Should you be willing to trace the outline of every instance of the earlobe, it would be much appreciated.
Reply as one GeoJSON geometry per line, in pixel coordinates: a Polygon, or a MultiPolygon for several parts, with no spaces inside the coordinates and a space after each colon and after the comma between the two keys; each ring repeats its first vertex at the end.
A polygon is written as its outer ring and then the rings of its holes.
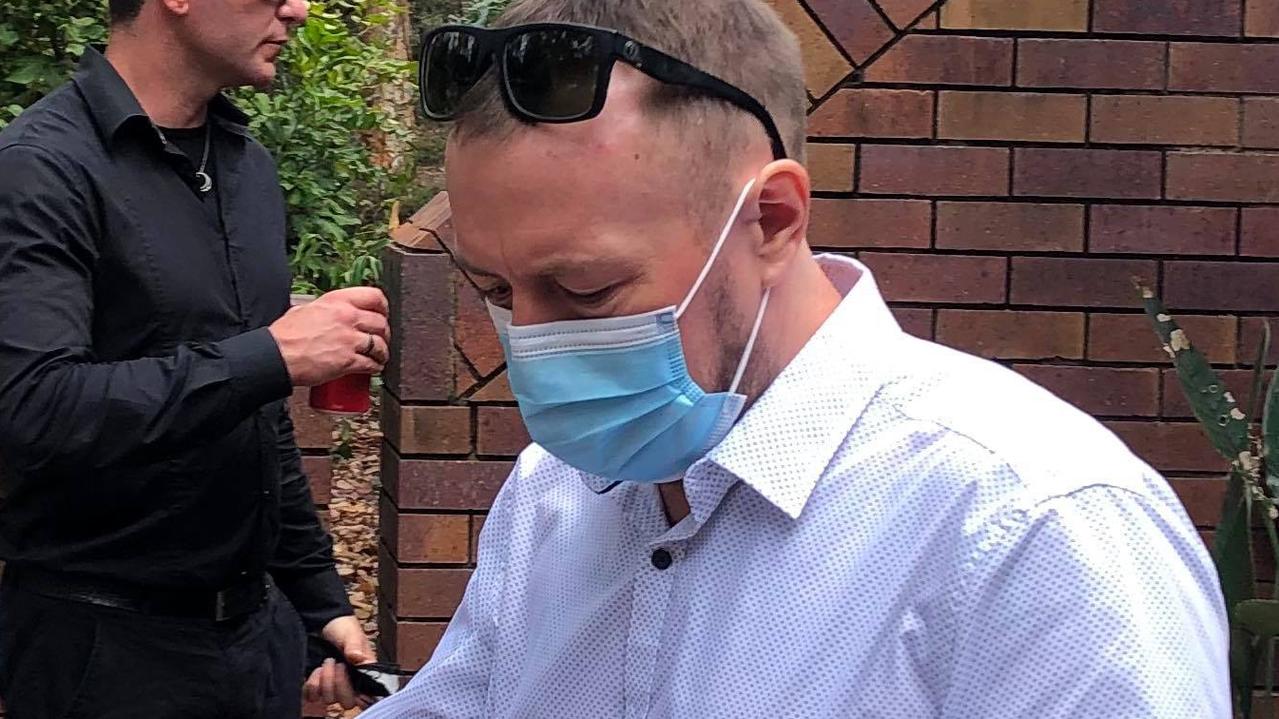
{"type": "Polygon", "coordinates": [[[170,12],[176,15],[184,16],[189,13],[190,7],[190,0],[162,0],[162,5],[170,12]]]}
{"type": "Polygon", "coordinates": [[[809,177],[805,168],[793,159],[772,162],[762,171],[758,181],[760,221],[762,239],[758,251],[766,275],[771,278],[779,277],[806,240],[811,203],[809,177]]]}

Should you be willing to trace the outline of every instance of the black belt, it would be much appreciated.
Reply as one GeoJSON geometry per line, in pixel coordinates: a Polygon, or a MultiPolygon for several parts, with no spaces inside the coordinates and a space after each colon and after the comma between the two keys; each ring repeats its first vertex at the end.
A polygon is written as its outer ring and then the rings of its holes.
{"type": "Polygon", "coordinates": [[[255,612],[265,604],[270,589],[265,575],[261,574],[247,578],[219,591],[195,590],[148,589],[105,580],[92,579],[34,568],[9,566],[4,569],[3,582],[15,589],[46,596],[149,615],[208,620],[222,622],[244,617],[255,612]]]}

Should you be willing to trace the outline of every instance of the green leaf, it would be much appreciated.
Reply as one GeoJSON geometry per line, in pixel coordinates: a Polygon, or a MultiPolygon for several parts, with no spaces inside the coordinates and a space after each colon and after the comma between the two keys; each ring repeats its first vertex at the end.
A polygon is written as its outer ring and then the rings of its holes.
{"type": "Polygon", "coordinates": [[[1232,693],[1236,709],[1244,719],[1250,719],[1252,712],[1252,692],[1259,656],[1257,638],[1232,626],[1230,637],[1229,659],[1232,693]]]}
{"type": "Polygon", "coordinates": [[[1279,370],[1276,370],[1270,384],[1262,417],[1262,446],[1266,458],[1265,467],[1266,483],[1270,491],[1270,496],[1279,498],[1279,370]]]}
{"type": "Polygon", "coordinates": [[[30,85],[34,83],[43,76],[43,62],[34,59],[30,59],[20,65],[7,76],[4,79],[9,82],[20,85],[30,85]]]}
{"type": "Polygon", "coordinates": [[[1229,478],[1221,518],[1214,536],[1213,555],[1217,568],[1228,613],[1232,613],[1239,603],[1253,597],[1255,590],[1255,578],[1251,526],[1251,496],[1247,491],[1243,475],[1237,470],[1233,470],[1229,478]]]}
{"type": "Polygon", "coordinates": [[[1234,398],[1225,388],[1221,379],[1204,356],[1192,347],[1188,337],[1150,290],[1143,289],[1145,309],[1164,348],[1171,356],[1183,391],[1203,430],[1216,450],[1228,460],[1237,461],[1241,454],[1249,450],[1248,421],[1234,398]]]}
{"type": "Polygon", "coordinates": [[[1265,389],[1266,359],[1268,357],[1272,339],[1271,327],[1269,321],[1263,321],[1263,334],[1254,366],[1253,378],[1248,409],[1250,416],[1250,422],[1264,417],[1262,402],[1265,389]]]}
{"type": "Polygon", "coordinates": [[[1250,599],[1239,603],[1235,608],[1233,615],[1235,625],[1254,635],[1262,637],[1270,637],[1279,636],[1279,600],[1269,599],[1250,599]]]}

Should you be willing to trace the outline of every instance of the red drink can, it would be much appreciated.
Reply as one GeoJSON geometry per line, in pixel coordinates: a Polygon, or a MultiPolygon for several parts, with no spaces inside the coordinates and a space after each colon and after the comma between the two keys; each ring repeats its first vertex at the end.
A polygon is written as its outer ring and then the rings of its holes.
{"type": "Polygon", "coordinates": [[[371,409],[370,374],[350,374],[310,388],[309,403],[312,409],[325,414],[337,416],[356,416],[364,414],[371,409]]]}

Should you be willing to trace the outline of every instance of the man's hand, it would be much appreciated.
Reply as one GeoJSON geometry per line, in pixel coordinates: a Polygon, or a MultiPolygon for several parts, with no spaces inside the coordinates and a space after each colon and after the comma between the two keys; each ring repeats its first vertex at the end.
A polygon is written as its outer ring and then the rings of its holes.
{"type": "Polygon", "coordinates": [[[276,341],[284,360],[293,385],[306,387],[318,385],[348,374],[376,374],[382,370],[388,358],[390,337],[387,300],[382,291],[374,288],[359,287],[330,292],[307,304],[295,307],[270,326],[269,330],[276,341]]]}
{"type": "MultiPolygon", "coordinates": [[[[316,669],[305,684],[304,695],[306,701],[320,701],[327,705],[338,703],[345,709],[366,708],[373,703],[373,699],[356,693],[352,686],[345,666],[339,665],[332,659],[327,659],[322,666],[316,669]]],[[[355,666],[375,662],[375,653],[358,619],[353,616],[334,618],[322,629],[322,637],[343,652],[348,663],[355,666]]]]}

